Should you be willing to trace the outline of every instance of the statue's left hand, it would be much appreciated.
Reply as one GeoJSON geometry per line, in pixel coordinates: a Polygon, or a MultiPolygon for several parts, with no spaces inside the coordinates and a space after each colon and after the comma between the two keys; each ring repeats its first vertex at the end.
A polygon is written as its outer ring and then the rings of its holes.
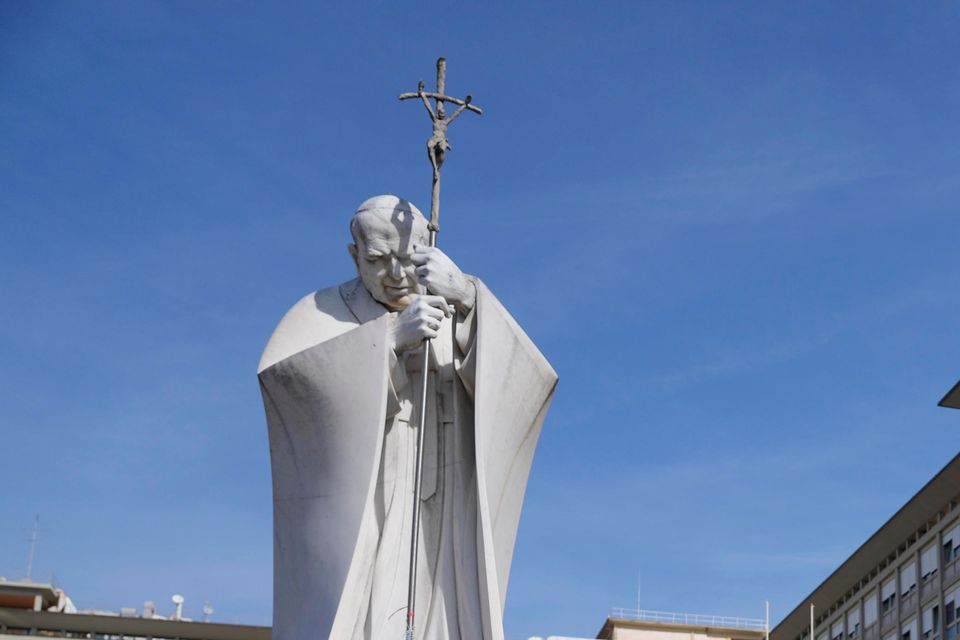
{"type": "Polygon", "coordinates": [[[419,282],[427,288],[430,293],[441,296],[455,305],[461,312],[467,312],[474,307],[476,299],[476,286],[470,279],[466,277],[453,261],[438,248],[426,246],[417,246],[409,258],[416,266],[415,272],[419,282]]]}

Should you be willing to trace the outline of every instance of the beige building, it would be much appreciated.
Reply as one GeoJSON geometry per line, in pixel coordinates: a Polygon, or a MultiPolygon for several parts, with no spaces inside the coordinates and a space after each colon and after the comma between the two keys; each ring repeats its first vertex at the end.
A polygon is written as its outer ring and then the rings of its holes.
{"type": "Polygon", "coordinates": [[[764,640],[766,623],[763,619],[759,619],[650,611],[615,609],[597,634],[597,639],[614,640],[764,640]]]}

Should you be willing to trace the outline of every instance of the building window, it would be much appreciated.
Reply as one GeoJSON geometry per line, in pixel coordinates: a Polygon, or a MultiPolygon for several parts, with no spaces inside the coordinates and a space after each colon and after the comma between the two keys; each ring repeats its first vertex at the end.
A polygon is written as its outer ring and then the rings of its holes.
{"type": "Polygon", "coordinates": [[[892,577],[889,581],[882,585],[880,594],[881,602],[881,614],[885,614],[889,611],[891,611],[896,603],[896,581],[892,577]]]}
{"type": "Polygon", "coordinates": [[[831,630],[831,640],[843,640],[844,634],[844,624],[843,617],[832,625],[831,630]]]}
{"type": "Polygon", "coordinates": [[[946,636],[947,640],[955,638],[960,630],[960,620],[958,620],[958,605],[960,605],[960,587],[956,587],[951,593],[946,594],[944,598],[945,612],[946,636]]]}
{"type": "Polygon", "coordinates": [[[877,596],[876,590],[872,592],[864,598],[864,627],[866,628],[871,626],[876,623],[878,615],[877,596]]]}
{"type": "MultiPolygon", "coordinates": [[[[911,594],[915,588],[917,579],[916,570],[916,562],[912,561],[900,568],[900,586],[901,600],[905,598],[911,594]]],[[[911,640],[916,640],[914,633],[914,638],[911,640]]]]}
{"type": "Polygon", "coordinates": [[[943,559],[944,565],[960,555],[960,524],[958,524],[949,531],[943,535],[942,550],[943,548],[943,559]]]}
{"type": "Polygon", "coordinates": [[[939,605],[934,605],[925,609],[922,613],[922,636],[923,640],[929,640],[938,635],[939,628],[939,605]]]}
{"type": "Polygon", "coordinates": [[[905,623],[901,626],[901,640],[917,640],[917,621],[915,617],[913,619],[905,623]]]}
{"type": "Polygon", "coordinates": [[[921,552],[920,562],[921,580],[925,582],[937,573],[938,568],[937,565],[936,544],[932,544],[921,552]]]}
{"type": "Polygon", "coordinates": [[[847,612],[846,618],[847,624],[847,636],[852,640],[859,638],[860,626],[860,611],[858,607],[856,607],[847,612]]]}

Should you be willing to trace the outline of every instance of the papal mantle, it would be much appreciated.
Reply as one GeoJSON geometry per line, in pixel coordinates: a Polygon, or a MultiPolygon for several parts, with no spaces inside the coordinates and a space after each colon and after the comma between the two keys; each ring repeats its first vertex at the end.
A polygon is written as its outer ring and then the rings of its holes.
{"type": "MultiPolygon", "coordinates": [[[[274,640],[362,639],[403,638],[416,429],[422,361],[421,349],[395,354],[387,342],[388,329],[395,316],[373,298],[359,279],[306,296],[288,311],[267,343],[258,372],[267,417],[273,474],[274,518],[274,640]]],[[[427,415],[416,622],[419,639],[503,640],[502,616],[519,517],[535,447],[558,378],[554,370],[501,304],[480,281],[476,280],[476,306],[464,317],[444,321],[435,344],[427,415]]]]}

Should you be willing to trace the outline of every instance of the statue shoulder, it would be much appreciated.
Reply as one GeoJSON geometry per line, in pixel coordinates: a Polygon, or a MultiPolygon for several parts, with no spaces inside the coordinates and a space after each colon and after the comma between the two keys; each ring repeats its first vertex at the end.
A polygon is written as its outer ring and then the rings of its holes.
{"type": "Polygon", "coordinates": [[[345,303],[340,293],[340,286],[334,286],[307,294],[295,303],[284,315],[274,330],[263,351],[258,368],[259,372],[288,357],[317,344],[354,328],[358,323],[355,317],[345,303]]]}

